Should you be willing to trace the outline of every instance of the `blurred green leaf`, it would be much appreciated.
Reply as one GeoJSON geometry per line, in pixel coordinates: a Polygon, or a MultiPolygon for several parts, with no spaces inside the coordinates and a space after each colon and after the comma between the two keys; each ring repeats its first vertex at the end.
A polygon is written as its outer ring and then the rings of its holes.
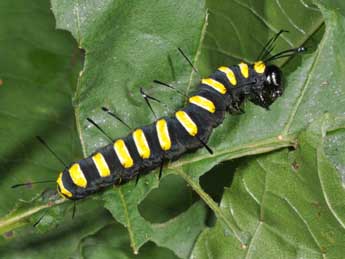
{"type": "Polygon", "coordinates": [[[41,259],[50,258],[70,258],[74,255],[78,256],[80,242],[85,238],[103,228],[107,225],[112,223],[112,219],[109,215],[106,210],[100,207],[97,201],[90,201],[92,202],[78,204],[76,214],[72,219],[72,209],[59,211],[61,216],[62,212],[65,216],[61,222],[53,229],[55,230],[42,233],[40,230],[44,229],[54,223],[55,218],[59,216],[53,214],[51,211],[60,207],[51,208],[48,213],[43,212],[40,216],[43,216],[37,227],[33,228],[32,224],[20,229],[20,231],[6,232],[7,242],[3,242],[0,246],[0,254],[2,258],[29,258],[41,259]]]}
{"type": "MultiPolygon", "coordinates": [[[[35,136],[39,135],[47,141],[64,160],[73,159],[81,155],[80,146],[74,124],[73,110],[70,99],[74,91],[78,72],[81,67],[80,54],[74,43],[73,39],[65,32],[55,30],[53,18],[46,1],[36,1],[31,3],[21,0],[15,1],[0,1],[0,33],[1,37],[0,46],[0,77],[1,81],[0,92],[0,143],[1,190],[7,195],[0,195],[0,215],[3,216],[11,210],[18,199],[30,199],[43,189],[45,185],[38,185],[27,188],[10,189],[10,186],[23,182],[42,180],[55,180],[58,172],[63,166],[36,140],[35,136]]],[[[53,184],[48,186],[55,188],[53,184]]]]}
{"type": "Polygon", "coordinates": [[[81,155],[81,150],[74,124],[73,110],[70,99],[75,89],[78,73],[81,67],[81,56],[71,36],[66,32],[55,30],[53,16],[49,9],[49,4],[45,1],[27,2],[28,1],[1,1],[0,6],[0,17],[1,21],[0,30],[1,39],[0,46],[0,77],[1,81],[0,92],[0,118],[1,122],[0,147],[1,186],[2,194],[0,198],[0,222],[1,244],[7,244],[8,239],[19,238],[28,233],[14,228],[28,224],[34,224],[37,215],[30,218],[33,214],[53,205],[51,201],[42,203],[38,201],[37,196],[47,187],[55,189],[55,184],[48,184],[34,185],[16,189],[10,189],[13,184],[43,180],[51,180],[55,182],[56,176],[62,166],[34,137],[38,135],[45,139],[64,160],[73,159],[81,155]]]}

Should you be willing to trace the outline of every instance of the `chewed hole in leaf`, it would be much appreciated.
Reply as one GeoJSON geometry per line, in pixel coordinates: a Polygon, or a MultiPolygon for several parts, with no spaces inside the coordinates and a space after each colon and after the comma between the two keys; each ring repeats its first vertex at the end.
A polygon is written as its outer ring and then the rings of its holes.
{"type": "Polygon", "coordinates": [[[168,220],[177,216],[188,209],[198,198],[191,188],[189,187],[181,177],[174,175],[169,175],[162,178],[158,188],[151,191],[146,198],[142,201],[138,207],[140,213],[144,218],[152,223],[162,223],[168,220]]]}
{"type": "Polygon", "coordinates": [[[222,196],[225,187],[229,187],[231,185],[234,174],[239,160],[232,160],[234,161],[229,161],[221,163],[217,165],[204,175],[200,177],[200,184],[203,189],[217,202],[219,202],[222,196]]]}

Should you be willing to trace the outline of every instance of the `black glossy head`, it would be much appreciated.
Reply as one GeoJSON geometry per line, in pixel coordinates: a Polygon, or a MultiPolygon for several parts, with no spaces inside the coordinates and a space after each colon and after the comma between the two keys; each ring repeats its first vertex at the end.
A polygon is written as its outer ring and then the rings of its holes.
{"type": "Polygon", "coordinates": [[[276,66],[274,65],[268,65],[265,70],[264,75],[264,80],[262,86],[255,92],[254,96],[251,97],[251,101],[257,105],[261,106],[267,109],[268,109],[271,104],[279,97],[283,94],[283,88],[282,73],[280,69],[276,66]]]}
{"type": "Polygon", "coordinates": [[[266,70],[265,73],[266,79],[264,83],[264,87],[263,91],[265,91],[266,97],[271,100],[271,104],[272,103],[279,97],[283,94],[283,90],[282,73],[280,69],[277,66],[273,65],[269,65],[266,70]]]}

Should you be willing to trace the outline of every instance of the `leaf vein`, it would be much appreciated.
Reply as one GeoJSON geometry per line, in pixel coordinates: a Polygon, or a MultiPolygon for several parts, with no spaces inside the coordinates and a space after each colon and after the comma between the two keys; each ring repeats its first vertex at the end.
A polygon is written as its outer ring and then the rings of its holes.
{"type": "MultiPolygon", "coordinates": [[[[294,106],[293,107],[292,111],[290,114],[286,124],[282,132],[282,135],[285,136],[287,135],[290,129],[298,110],[301,104],[309,85],[310,85],[311,75],[313,73],[315,65],[318,61],[321,52],[318,48],[317,52],[318,52],[315,58],[314,59],[310,69],[307,74],[307,77],[304,83],[304,85],[296,102],[294,106]]],[[[322,44],[323,45],[324,40],[320,43],[320,45],[322,44]]],[[[327,35],[323,36],[326,37],[326,36],[327,35]]]]}
{"type": "Polygon", "coordinates": [[[245,245],[245,243],[239,233],[240,232],[239,228],[231,223],[227,218],[221,209],[207,193],[202,190],[201,186],[197,183],[190,177],[181,169],[179,170],[178,171],[178,175],[179,175],[192,187],[194,191],[198,193],[198,194],[201,198],[214,212],[217,216],[218,219],[222,221],[227,228],[233,233],[235,238],[243,245],[245,245]]]}
{"type": "Polygon", "coordinates": [[[121,190],[121,188],[116,188],[118,191],[120,198],[121,202],[125,215],[125,217],[127,222],[127,226],[126,226],[128,231],[131,242],[131,246],[133,249],[134,253],[137,253],[137,247],[134,236],[132,228],[130,219],[129,218],[128,208],[123,194],[121,190]]]}
{"type": "Polygon", "coordinates": [[[293,27],[304,35],[307,33],[297,25],[290,17],[286,12],[281,5],[280,0],[276,0],[276,3],[281,11],[287,19],[289,22],[293,27]]]}
{"type": "MultiPolygon", "coordinates": [[[[244,3],[237,0],[233,0],[240,6],[241,6],[246,9],[250,11],[252,14],[272,31],[275,33],[278,33],[279,30],[278,30],[273,26],[263,17],[255,10],[251,7],[245,4],[242,4],[244,3]]],[[[285,40],[290,46],[293,46],[293,43],[287,38],[283,35],[281,35],[281,38],[285,40]]]]}
{"type": "MultiPolygon", "coordinates": [[[[196,53],[193,60],[193,64],[197,64],[199,58],[201,53],[202,44],[205,37],[206,31],[208,24],[208,11],[206,10],[204,21],[201,32],[200,36],[199,43],[196,53]]],[[[189,79],[189,81],[186,90],[186,94],[188,97],[190,89],[192,85],[195,71],[192,69],[189,79]]],[[[188,100],[187,97],[185,101],[187,104],[188,100]]]]}
{"type": "Polygon", "coordinates": [[[262,221],[258,221],[258,225],[257,223],[256,228],[254,234],[249,243],[248,250],[247,248],[245,259],[251,258],[250,257],[251,251],[253,251],[253,245],[259,234],[260,227],[264,224],[263,223],[262,221]]]}
{"type": "Polygon", "coordinates": [[[320,160],[320,158],[321,160],[319,151],[320,152],[318,149],[317,154],[317,171],[320,184],[321,189],[326,203],[329,209],[334,217],[343,229],[344,231],[345,229],[345,224],[338,215],[335,211],[333,207],[325,190],[325,187],[321,178],[320,165],[319,167],[320,160]]]}

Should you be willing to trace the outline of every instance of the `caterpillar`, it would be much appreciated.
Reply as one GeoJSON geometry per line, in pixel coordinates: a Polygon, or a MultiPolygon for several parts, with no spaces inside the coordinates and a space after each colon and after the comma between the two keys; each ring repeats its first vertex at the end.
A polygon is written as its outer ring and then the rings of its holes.
{"type": "Polygon", "coordinates": [[[237,65],[219,67],[214,73],[200,81],[194,94],[188,97],[188,104],[183,108],[176,111],[173,116],[158,118],[151,124],[134,129],[127,136],[115,139],[112,143],[97,150],[88,157],[72,163],[59,174],[57,181],[57,190],[62,197],[73,200],[83,199],[105,187],[120,181],[128,181],[143,173],[159,167],[167,160],[175,160],[187,152],[193,151],[205,146],[211,152],[207,145],[208,140],[213,130],[222,123],[227,112],[233,113],[240,112],[242,103],[246,100],[264,108],[268,109],[275,100],[283,94],[284,89],[282,72],[279,67],[270,63],[270,62],[279,58],[288,57],[306,51],[303,47],[284,50],[266,59],[273,48],[273,44],[280,34],[285,31],[280,31],[266,44],[257,61],[251,64],[242,62],[237,65]]]}

